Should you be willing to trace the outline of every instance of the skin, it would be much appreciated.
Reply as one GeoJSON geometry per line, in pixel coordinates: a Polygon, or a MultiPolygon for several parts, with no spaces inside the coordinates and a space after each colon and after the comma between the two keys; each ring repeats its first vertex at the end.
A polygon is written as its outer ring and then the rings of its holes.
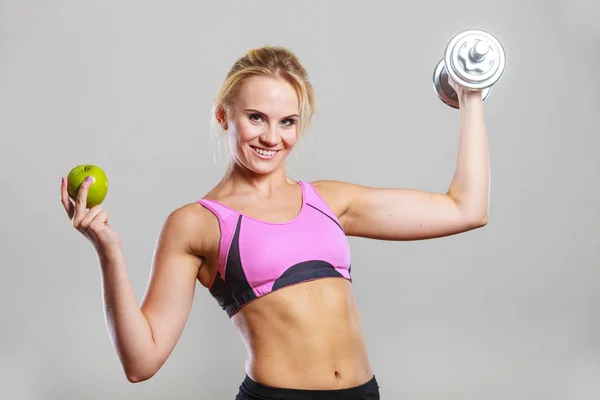
{"type": "MultiPolygon", "coordinates": [[[[180,338],[191,309],[197,281],[207,288],[216,270],[220,232],[217,218],[198,203],[187,204],[175,210],[166,218],[156,244],[148,286],[140,304],[135,297],[126,268],[119,236],[108,224],[108,215],[99,205],[87,210],[84,205],[90,183],[84,182],[74,203],[68,198],[66,178],[62,180],[61,191],[62,204],[74,227],[88,238],[97,251],[100,263],[107,328],[127,379],[133,383],[149,379],[162,367],[180,338]]],[[[365,345],[356,303],[350,282],[339,278],[326,278],[284,288],[244,306],[231,320],[247,349],[246,373],[253,379],[269,386],[307,389],[335,389],[352,387],[367,382],[373,375],[365,345]]],[[[457,234],[481,227],[487,223],[489,198],[489,171],[488,150],[481,92],[465,90],[451,82],[458,94],[460,105],[459,143],[455,174],[446,193],[433,193],[401,188],[373,188],[346,182],[327,180],[313,182],[316,189],[336,214],[347,235],[382,240],[422,240],[457,234]]],[[[284,80],[255,77],[245,81],[233,104],[217,109],[217,119],[228,136],[232,151],[232,163],[224,178],[204,197],[219,201],[248,216],[268,222],[287,222],[297,215],[301,206],[301,187],[285,173],[285,160],[297,143],[298,99],[293,87],[284,80]],[[265,160],[258,158],[253,147],[277,150],[275,157],[265,160]]],[[[212,337],[203,345],[213,345],[212,337]]]]}

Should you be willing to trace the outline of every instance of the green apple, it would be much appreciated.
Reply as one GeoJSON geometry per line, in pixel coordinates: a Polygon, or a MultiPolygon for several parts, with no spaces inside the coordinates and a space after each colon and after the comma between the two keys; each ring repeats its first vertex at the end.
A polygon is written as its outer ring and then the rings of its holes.
{"type": "Polygon", "coordinates": [[[108,192],[108,179],[103,169],[95,165],[89,164],[83,164],[72,169],[67,176],[68,182],[67,188],[69,197],[75,201],[79,188],[86,178],[86,177],[91,175],[92,183],[88,190],[86,207],[90,208],[103,202],[108,192]]]}

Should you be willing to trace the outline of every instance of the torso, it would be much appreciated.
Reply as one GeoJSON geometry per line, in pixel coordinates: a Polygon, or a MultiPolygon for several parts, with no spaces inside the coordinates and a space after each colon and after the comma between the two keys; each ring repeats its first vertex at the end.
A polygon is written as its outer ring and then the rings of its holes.
{"type": "MultiPolygon", "coordinates": [[[[364,342],[359,316],[350,281],[339,277],[326,277],[281,288],[244,305],[232,317],[232,321],[239,333],[248,351],[246,370],[249,377],[258,382],[275,387],[320,390],[347,388],[363,384],[373,376],[364,342]]],[[[276,224],[294,220],[298,215],[302,205],[301,187],[294,182],[273,199],[223,197],[216,193],[209,193],[206,197],[220,202],[250,218],[276,224]]],[[[214,222],[211,229],[201,235],[204,264],[199,270],[198,279],[204,287],[210,287],[218,265],[220,229],[218,219],[212,215],[214,222]]],[[[318,193],[337,215],[335,200],[325,190],[318,193]]],[[[198,205],[198,212],[207,212],[202,206],[198,205]]]]}

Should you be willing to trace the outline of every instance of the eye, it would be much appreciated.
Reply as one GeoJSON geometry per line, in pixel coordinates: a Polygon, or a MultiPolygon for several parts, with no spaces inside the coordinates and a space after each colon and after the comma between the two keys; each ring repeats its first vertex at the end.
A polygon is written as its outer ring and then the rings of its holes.
{"type": "Polygon", "coordinates": [[[296,123],[295,119],[291,118],[286,118],[288,119],[285,119],[281,122],[286,126],[292,126],[296,124],[296,123]]]}
{"type": "Polygon", "coordinates": [[[253,122],[261,122],[262,120],[262,116],[258,114],[254,113],[255,114],[251,114],[247,117],[253,122]]]}

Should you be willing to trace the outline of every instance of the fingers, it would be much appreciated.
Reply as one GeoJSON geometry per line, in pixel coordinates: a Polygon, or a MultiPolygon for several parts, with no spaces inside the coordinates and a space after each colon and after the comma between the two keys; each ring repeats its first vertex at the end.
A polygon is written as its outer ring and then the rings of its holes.
{"type": "Polygon", "coordinates": [[[91,176],[88,176],[79,187],[75,202],[74,221],[75,224],[79,225],[85,216],[86,207],[87,201],[87,196],[89,188],[91,184],[91,176]]]}
{"type": "Polygon", "coordinates": [[[75,227],[79,230],[83,231],[87,230],[91,228],[91,225],[97,215],[103,212],[102,208],[98,205],[91,208],[80,221],[77,221],[77,223],[75,227]]]}
{"type": "Polygon", "coordinates": [[[105,226],[108,226],[108,214],[105,210],[100,210],[90,223],[89,226],[90,230],[91,230],[96,233],[101,231],[105,226]]]}
{"type": "Polygon", "coordinates": [[[72,219],[75,211],[74,206],[69,197],[67,187],[67,180],[63,177],[61,180],[61,202],[70,220],[71,219],[72,219]]]}

